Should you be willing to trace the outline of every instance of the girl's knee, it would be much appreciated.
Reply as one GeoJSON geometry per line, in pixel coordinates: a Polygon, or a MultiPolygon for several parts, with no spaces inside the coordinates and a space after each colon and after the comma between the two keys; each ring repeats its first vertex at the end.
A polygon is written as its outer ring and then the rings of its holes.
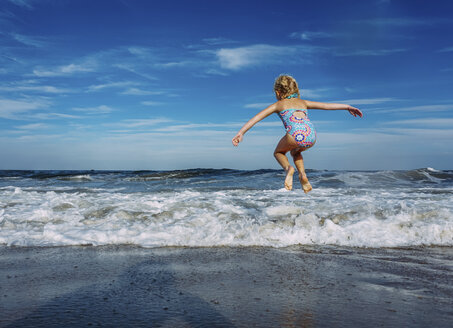
{"type": "Polygon", "coordinates": [[[286,152],[281,152],[275,151],[274,154],[273,153],[275,159],[280,163],[280,161],[286,159],[287,161],[286,152]]]}

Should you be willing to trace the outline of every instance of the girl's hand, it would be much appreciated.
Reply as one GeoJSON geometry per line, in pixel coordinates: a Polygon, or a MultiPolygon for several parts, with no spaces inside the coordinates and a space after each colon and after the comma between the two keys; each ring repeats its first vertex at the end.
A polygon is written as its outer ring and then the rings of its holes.
{"type": "Polygon", "coordinates": [[[355,117],[360,116],[358,117],[363,117],[363,113],[357,108],[351,106],[350,105],[348,109],[347,109],[351,115],[353,115],[355,117]]]}
{"type": "Polygon", "coordinates": [[[238,146],[238,144],[242,141],[243,137],[243,134],[239,133],[232,139],[232,142],[234,146],[238,146]]]}

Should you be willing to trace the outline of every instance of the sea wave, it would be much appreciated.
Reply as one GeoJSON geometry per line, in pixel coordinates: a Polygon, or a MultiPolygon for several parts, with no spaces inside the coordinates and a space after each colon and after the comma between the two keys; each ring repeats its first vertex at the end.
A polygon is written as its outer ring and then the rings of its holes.
{"type": "Polygon", "coordinates": [[[372,188],[358,190],[350,186],[354,181],[356,172],[344,176],[336,174],[336,178],[349,184],[346,188],[320,187],[307,196],[301,191],[288,192],[280,189],[264,189],[260,190],[236,189],[212,191],[190,189],[154,192],[127,193],[101,189],[95,192],[62,192],[33,190],[17,187],[0,189],[0,244],[20,246],[102,245],[113,244],[132,244],[147,247],[180,246],[263,246],[283,247],[298,244],[309,245],[320,245],[327,244],[362,247],[390,247],[424,245],[453,246],[453,189],[434,186],[418,188],[380,189],[372,188]]]}
{"type": "MultiPolygon", "coordinates": [[[[167,180],[181,180],[197,178],[208,179],[217,179],[223,177],[254,177],[284,174],[279,170],[265,169],[248,171],[227,169],[190,169],[186,170],[156,171],[95,171],[91,170],[87,171],[36,171],[0,170],[0,180],[15,179],[47,180],[88,181],[108,179],[118,179],[128,181],[167,180]]],[[[364,182],[373,181],[377,182],[381,181],[386,182],[394,181],[403,182],[425,182],[438,183],[444,181],[453,182],[453,170],[448,170],[444,171],[438,170],[429,167],[412,170],[363,171],[339,171],[317,170],[306,170],[315,179],[336,179],[345,183],[364,182]]]]}

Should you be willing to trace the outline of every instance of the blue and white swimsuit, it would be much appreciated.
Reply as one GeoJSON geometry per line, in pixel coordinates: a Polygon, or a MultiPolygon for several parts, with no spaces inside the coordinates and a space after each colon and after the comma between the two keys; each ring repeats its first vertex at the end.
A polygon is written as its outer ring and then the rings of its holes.
{"type": "Polygon", "coordinates": [[[316,140],[316,132],[313,125],[309,119],[308,120],[307,111],[302,109],[289,109],[278,112],[278,114],[281,119],[283,123],[287,133],[294,137],[295,140],[298,145],[305,150],[311,147],[315,144],[316,140]],[[302,112],[305,116],[303,118],[295,115],[298,112],[302,112]]]}

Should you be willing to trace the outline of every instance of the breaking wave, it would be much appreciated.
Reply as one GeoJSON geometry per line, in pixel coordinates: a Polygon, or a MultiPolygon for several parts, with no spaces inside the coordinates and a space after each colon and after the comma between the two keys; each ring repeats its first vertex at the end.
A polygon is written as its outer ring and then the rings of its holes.
{"type": "Polygon", "coordinates": [[[314,190],[307,196],[300,190],[289,192],[282,188],[283,172],[271,170],[248,171],[207,169],[175,171],[85,171],[59,171],[45,172],[17,171],[0,171],[0,244],[22,246],[42,246],[132,244],[147,247],[178,246],[265,246],[282,247],[299,244],[308,245],[327,244],[362,247],[390,247],[424,245],[453,246],[453,172],[428,169],[406,171],[379,171],[369,172],[333,171],[309,171],[314,190]]]}

